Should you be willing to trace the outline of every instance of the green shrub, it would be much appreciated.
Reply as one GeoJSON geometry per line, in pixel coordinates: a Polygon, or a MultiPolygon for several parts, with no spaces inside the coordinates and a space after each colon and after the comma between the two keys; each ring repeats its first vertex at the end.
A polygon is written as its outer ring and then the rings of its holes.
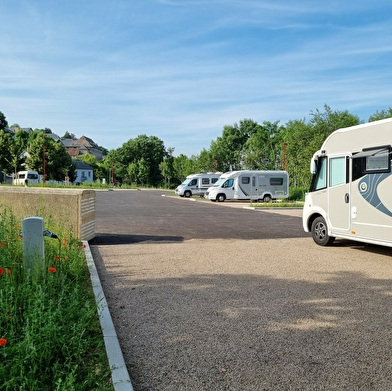
{"type": "Polygon", "coordinates": [[[15,220],[10,212],[1,209],[0,214],[0,391],[27,390],[113,390],[110,371],[107,360],[95,302],[83,249],[81,243],[72,237],[72,233],[68,231],[57,232],[59,239],[45,238],[45,259],[33,258],[30,269],[24,259],[22,241],[19,234],[22,227],[15,220]]]}
{"type": "Polygon", "coordinates": [[[288,199],[292,201],[304,201],[305,199],[305,194],[308,190],[308,189],[297,187],[293,188],[290,188],[289,194],[289,198],[288,199]]]}

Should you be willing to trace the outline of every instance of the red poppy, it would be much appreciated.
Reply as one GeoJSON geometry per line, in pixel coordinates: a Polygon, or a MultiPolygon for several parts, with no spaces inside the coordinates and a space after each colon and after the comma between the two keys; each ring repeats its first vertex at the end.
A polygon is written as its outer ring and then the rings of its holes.
{"type": "Polygon", "coordinates": [[[5,243],[4,242],[0,242],[0,247],[4,247],[5,245],[5,243]]]}
{"type": "Polygon", "coordinates": [[[1,276],[4,272],[4,269],[0,267],[0,274],[1,276]]]}
{"type": "Polygon", "coordinates": [[[48,269],[50,273],[56,273],[57,272],[56,268],[52,267],[49,267],[48,269]]]}
{"type": "Polygon", "coordinates": [[[0,338],[0,346],[4,346],[7,342],[7,340],[3,338],[0,338]]]}
{"type": "Polygon", "coordinates": [[[60,258],[57,254],[55,257],[56,262],[57,261],[61,260],[60,259],[60,258]]]}
{"type": "Polygon", "coordinates": [[[12,272],[11,269],[7,269],[7,272],[6,272],[9,276],[12,272]]]}

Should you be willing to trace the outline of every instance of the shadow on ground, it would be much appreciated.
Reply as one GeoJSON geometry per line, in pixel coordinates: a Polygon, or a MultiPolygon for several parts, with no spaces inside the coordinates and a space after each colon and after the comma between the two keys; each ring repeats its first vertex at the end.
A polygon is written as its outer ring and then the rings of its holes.
{"type": "Polygon", "coordinates": [[[168,236],[146,235],[141,235],[119,234],[109,234],[101,233],[96,235],[93,239],[89,241],[89,244],[94,245],[109,245],[132,244],[144,242],[181,242],[185,239],[180,236],[168,236]]]}

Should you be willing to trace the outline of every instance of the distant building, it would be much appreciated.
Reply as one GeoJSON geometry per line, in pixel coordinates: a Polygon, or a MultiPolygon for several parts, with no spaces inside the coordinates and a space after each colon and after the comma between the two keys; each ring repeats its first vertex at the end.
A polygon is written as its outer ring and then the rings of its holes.
{"type": "Polygon", "coordinates": [[[78,156],[89,153],[95,156],[97,161],[101,161],[103,159],[103,155],[101,150],[97,144],[91,139],[87,137],[83,136],[78,139],[62,139],[63,144],[67,152],[73,159],[77,159],[78,156]]]}
{"type": "Polygon", "coordinates": [[[86,163],[82,161],[74,160],[73,163],[75,164],[76,168],[75,172],[76,176],[75,183],[93,182],[93,168],[89,165],[86,163]]]}

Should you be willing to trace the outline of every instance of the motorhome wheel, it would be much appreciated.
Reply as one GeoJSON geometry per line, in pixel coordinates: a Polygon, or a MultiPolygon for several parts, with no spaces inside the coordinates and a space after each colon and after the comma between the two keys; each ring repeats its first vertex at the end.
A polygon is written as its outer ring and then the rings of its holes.
{"type": "Polygon", "coordinates": [[[264,202],[270,202],[271,200],[271,196],[269,195],[265,195],[263,199],[264,202]]]}
{"type": "Polygon", "coordinates": [[[188,198],[191,197],[192,193],[188,190],[184,192],[184,196],[188,198]]]}
{"type": "Polygon", "coordinates": [[[332,244],[335,239],[334,237],[330,237],[328,234],[328,228],[324,218],[320,216],[313,221],[311,228],[311,231],[313,239],[318,245],[325,246],[332,244]]]}
{"type": "Polygon", "coordinates": [[[224,202],[226,198],[224,194],[219,194],[217,197],[217,201],[220,202],[224,202]]]}

